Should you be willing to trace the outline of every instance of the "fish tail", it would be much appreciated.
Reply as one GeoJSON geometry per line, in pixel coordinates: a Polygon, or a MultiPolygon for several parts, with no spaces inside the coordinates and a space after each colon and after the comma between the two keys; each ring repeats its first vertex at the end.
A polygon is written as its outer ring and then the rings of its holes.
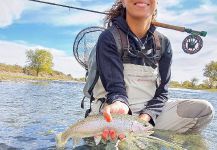
{"type": "Polygon", "coordinates": [[[59,148],[64,148],[66,144],[67,141],[65,140],[63,140],[62,135],[63,137],[63,133],[60,133],[56,135],[56,147],[59,148]]]}

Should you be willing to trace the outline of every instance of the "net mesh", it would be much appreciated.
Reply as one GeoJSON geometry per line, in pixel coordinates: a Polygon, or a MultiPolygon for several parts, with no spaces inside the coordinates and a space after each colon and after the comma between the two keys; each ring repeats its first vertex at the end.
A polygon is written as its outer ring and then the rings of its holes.
{"type": "Polygon", "coordinates": [[[73,52],[74,56],[79,63],[80,64],[86,69],[87,69],[88,65],[88,59],[91,51],[94,47],[96,44],[98,40],[99,35],[100,35],[105,29],[101,27],[88,27],[79,32],[75,39],[73,47],[73,52]]]}

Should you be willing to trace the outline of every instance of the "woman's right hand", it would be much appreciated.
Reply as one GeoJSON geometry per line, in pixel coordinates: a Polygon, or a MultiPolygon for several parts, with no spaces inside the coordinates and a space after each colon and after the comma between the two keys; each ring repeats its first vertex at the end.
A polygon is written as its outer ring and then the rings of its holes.
{"type": "MultiPolygon", "coordinates": [[[[102,112],[106,121],[109,122],[113,121],[112,120],[112,115],[110,114],[128,114],[129,110],[129,107],[125,104],[119,101],[117,101],[109,105],[105,105],[103,109],[102,108],[102,112]]],[[[106,141],[110,138],[112,140],[116,140],[118,137],[121,141],[122,140],[126,137],[125,136],[124,134],[119,134],[118,136],[114,130],[109,130],[105,129],[103,132],[102,137],[104,141],[106,141]]]]}
{"type": "Polygon", "coordinates": [[[112,120],[112,115],[110,114],[128,114],[129,110],[129,108],[125,103],[118,101],[115,102],[109,105],[105,105],[102,111],[103,114],[105,119],[107,122],[111,122],[112,120]]]}

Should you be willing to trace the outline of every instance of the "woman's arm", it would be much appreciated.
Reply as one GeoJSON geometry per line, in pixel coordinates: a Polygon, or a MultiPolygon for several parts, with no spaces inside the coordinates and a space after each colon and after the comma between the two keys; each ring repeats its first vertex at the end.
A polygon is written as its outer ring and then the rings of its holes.
{"type": "Polygon", "coordinates": [[[107,104],[110,104],[103,110],[109,110],[113,113],[119,113],[119,109],[124,109],[120,112],[128,113],[129,109],[128,97],[127,97],[124,79],[123,69],[123,63],[121,59],[121,54],[118,53],[117,48],[114,37],[113,36],[109,30],[105,30],[100,36],[97,44],[96,51],[96,60],[100,78],[105,89],[108,94],[107,95],[107,104]],[[119,103],[115,103],[118,101],[123,103],[123,105],[119,103]],[[115,105],[110,105],[113,104],[115,105]]]}
{"type": "MultiPolygon", "coordinates": [[[[152,100],[148,101],[148,103],[145,107],[141,112],[141,114],[147,114],[150,116],[151,122],[154,126],[156,119],[162,111],[163,107],[168,99],[168,91],[169,83],[171,75],[171,71],[172,55],[172,50],[170,42],[165,36],[164,39],[166,44],[164,45],[166,46],[165,49],[164,53],[161,58],[159,62],[159,73],[161,78],[161,82],[159,86],[156,90],[155,94],[152,100]]],[[[141,118],[143,118],[142,115],[141,118]]],[[[147,118],[146,116],[145,118],[147,118]]]]}

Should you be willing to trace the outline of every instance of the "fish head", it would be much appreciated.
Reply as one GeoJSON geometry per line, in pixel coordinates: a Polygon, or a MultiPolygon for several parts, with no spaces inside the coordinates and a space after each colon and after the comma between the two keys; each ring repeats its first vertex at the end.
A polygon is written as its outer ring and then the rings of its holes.
{"type": "Polygon", "coordinates": [[[147,123],[142,123],[135,121],[131,123],[133,124],[132,125],[131,129],[134,134],[136,134],[141,135],[141,134],[145,135],[149,135],[153,133],[153,131],[150,131],[154,128],[153,127],[150,123],[146,122],[147,123]]]}

